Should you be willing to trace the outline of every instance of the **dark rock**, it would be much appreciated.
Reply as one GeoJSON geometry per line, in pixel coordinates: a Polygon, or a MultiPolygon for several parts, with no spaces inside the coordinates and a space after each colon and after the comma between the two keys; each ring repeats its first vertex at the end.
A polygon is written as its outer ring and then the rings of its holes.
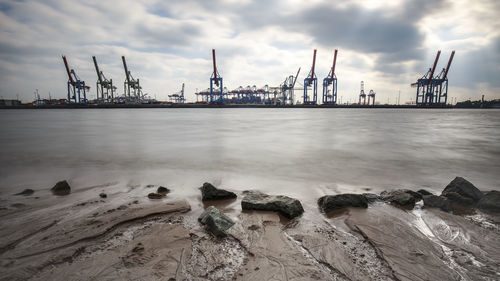
{"type": "Polygon", "coordinates": [[[496,212],[500,212],[500,191],[489,191],[484,195],[478,203],[477,207],[480,209],[488,211],[496,212]]]}
{"type": "Polygon", "coordinates": [[[416,192],[422,195],[422,196],[427,195],[433,195],[432,193],[424,189],[421,189],[416,192]]]}
{"type": "Polygon", "coordinates": [[[162,194],[166,194],[170,192],[170,190],[168,188],[162,186],[158,187],[157,192],[157,193],[162,194]]]}
{"type": "Polygon", "coordinates": [[[472,205],[475,203],[473,199],[466,197],[463,196],[458,193],[454,192],[448,192],[445,194],[440,196],[443,196],[447,198],[454,203],[462,205],[472,205]]]}
{"type": "Polygon", "coordinates": [[[198,220],[201,224],[206,225],[215,236],[219,237],[223,237],[227,236],[226,230],[233,226],[234,222],[230,218],[213,206],[209,206],[200,216],[198,220]]]}
{"type": "Polygon", "coordinates": [[[157,193],[149,193],[148,196],[148,198],[153,199],[162,199],[165,195],[157,193]]]}
{"type": "Polygon", "coordinates": [[[317,202],[321,210],[326,213],[347,207],[357,207],[368,208],[368,202],[367,198],[363,195],[359,194],[341,194],[339,195],[327,195],[319,198],[317,202]]]}
{"type": "Polygon", "coordinates": [[[66,195],[70,194],[71,190],[70,186],[66,180],[62,180],[64,181],[57,182],[55,186],[51,188],[51,190],[53,194],[63,196],[61,195],[66,195]]]}
{"type": "Polygon", "coordinates": [[[235,193],[214,187],[212,184],[208,183],[204,183],[202,187],[200,187],[200,189],[202,193],[202,201],[209,200],[215,200],[230,199],[238,197],[235,193]]]}
{"type": "Polygon", "coordinates": [[[30,189],[26,189],[21,192],[14,195],[21,195],[28,196],[33,194],[34,192],[34,190],[30,189]]]}
{"type": "Polygon", "coordinates": [[[278,211],[283,215],[288,218],[294,218],[302,214],[304,210],[299,200],[285,196],[279,195],[278,196],[270,195],[255,191],[246,192],[241,202],[242,210],[255,210],[278,211]]]}
{"type": "Polygon", "coordinates": [[[423,196],[424,206],[426,207],[430,207],[439,208],[444,211],[448,212],[452,211],[452,207],[450,202],[447,197],[442,196],[430,195],[425,195],[423,196]]]}
{"type": "MultiPolygon", "coordinates": [[[[414,195],[418,193],[404,189],[397,189],[399,190],[387,191],[383,191],[380,196],[382,200],[401,206],[409,207],[413,208],[415,201],[419,198],[414,195]]],[[[419,194],[419,195],[421,199],[421,195],[419,194]]]]}
{"type": "Polygon", "coordinates": [[[363,193],[362,195],[365,197],[368,202],[368,203],[372,203],[378,200],[380,200],[380,196],[376,194],[372,193],[363,193]]]}
{"type": "Polygon", "coordinates": [[[447,197],[447,193],[454,192],[459,194],[463,197],[469,198],[473,200],[475,202],[479,201],[483,196],[483,193],[473,185],[473,184],[461,177],[456,177],[455,179],[448,184],[445,188],[441,194],[447,197]]]}
{"type": "Polygon", "coordinates": [[[101,193],[98,195],[102,198],[107,198],[107,194],[103,193],[101,193]]]}

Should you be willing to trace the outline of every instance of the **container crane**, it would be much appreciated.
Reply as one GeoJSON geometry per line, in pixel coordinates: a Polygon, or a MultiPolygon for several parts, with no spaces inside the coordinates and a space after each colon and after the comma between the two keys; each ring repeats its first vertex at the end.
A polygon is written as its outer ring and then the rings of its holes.
{"type": "Polygon", "coordinates": [[[140,102],[141,101],[142,93],[142,87],[140,86],[139,79],[134,79],[131,73],[128,69],[125,58],[126,57],[122,56],[122,60],[126,76],[126,79],[124,83],[124,94],[130,103],[130,101],[140,102]]]}
{"type": "Polygon", "coordinates": [[[314,71],[315,71],[315,65],[317,49],[314,49],[312,67],[308,75],[304,80],[304,88],[303,103],[306,104],[313,105],[317,104],[317,78],[314,71]],[[308,92],[308,88],[311,87],[313,92],[312,100],[309,99],[308,92]]]}
{"type": "Polygon", "coordinates": [[[113,102],[114,98],[114,93],[117,88],[114,85],[113,87],[113,83],[112,79],[108,79],[104,76],[103,72],[99,69],[97,61],[95,56],[92,56],[97,75],[98,78],[96,83],[97,95],[97,99],[99,100],[100,98],[101,102],[113,102]]]}
{"type": "Polygon", "coordinates": [[[358,104],[361,105],[365,105],[366,103],[366,95],[364,91],[364,81],[361,81],[360,89],[359,100],[358,104]],[[361,99],[363,99],[363,104],[361,104],[361,99]]]}
{"type": "Polygon", "coordinates": [[[333,63],[332,67],[329,74],[328,75],[323,81],[323,104],[336,104],[337,102],[337,78],[335,74],[335,70],[337,54],[338,50],[336,49],[335,48],[333,63]],[[329,90],[330,86],[331,84],[331,90],[330,88],[329,90]]]}
{"type": "Polygon", "coordinates": [[[213,72],[210,79],[210,103],[216,103],[221,104],[224,102],[223,97],[223,79],[218,72],[216,64],[216,60],[215,49],[212,49],[213,67],[213,72]],[[219,88],[214,87],[214,85],[219,88]]]}
{"type": "Polygon", "coordinates": [[[448,81],[447,76],[449,70],[453,59],[455,53],[454,49],[451,53],[448,63],[446,67],[447,68],[443,68],[439,75],[436,77],[437,81],[437,83],[435,83],[434,94],[434,103],[437,104],[446,104],[447,102],[448,81]]]}
{"type": "Polygon", "coordinates": [[[83,103],[87,103],[86,92],[91,88],[85,85],[85,81],[81,80],[75,73],[74,69],[70,69],[67,60],[64,54],[62,57],[68,77],[67,88],[67,92],[68,98],[67,96],[68,103],[76,103],[80,104],[83,103]],[[80,96],[83,95],[83,98],[80,96]]]}
{"type": "Polygon", "coordinates": [[[175,103],[183,103],[185,102],[184,93],[184,82],[182,85],[182,88],[180,92],[170,95],[168,95],[169,99],[175,103]]]}
{"type": "Polygon", "coordinates": [[[370,105],[370,99],[372,99],[372,106],[376,105],[375,104],[375,97],[376,93],[372,90],[370,90],[368,96],[368,105],[370,105]]]}
{"type": "Polygon", "coordinates": [[[283,94],[283,105],[286,105],[288,100],[289,100],[291,105],[295,104],[294,103],[294,89],[297,78],[300,72],[301,69],[300,66],[295,76],[291,75],[287,78],[286,78],[281,87],[281,90],[283,94]]]}
{"type": "Polygon", "coordinates": [[[437,104],[442,105],[446,104],[447,98],[448,82],[447,75],[453,59],[455,52],[456,51],[452,51],[447,67],[442,70],[438,76],[434,77],[435,70],[441,53],[441,51],[438,51],[433,65],[423,77],[419,79],[414,83],[410,85],[413,87],[417,87],[416,104],[421,105],[432,105],[437,104]]]}

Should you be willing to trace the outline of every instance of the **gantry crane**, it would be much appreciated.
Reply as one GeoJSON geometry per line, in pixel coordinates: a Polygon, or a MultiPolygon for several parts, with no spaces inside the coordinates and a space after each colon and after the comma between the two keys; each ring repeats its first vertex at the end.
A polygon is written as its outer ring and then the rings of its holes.
{"type": "Polygon", "coordinates": [[[183,103],[185,102],[184,93],[184,82],[182,85],[182,88],[180,92],[170,95],[168,95],[169,98],[172,102],[177,103],[183,103]]]}
{"type": "Polygon", "coordinates": [[[434,77],[435,70],[440,56],[441,51],[438,51],[433,65],[423,77],[419,79],[414,83],[410,85],[413,87],[417,87],[416,104],[423,105],[432,105],[437,104],[442,105],[446,104],[447,100],[448,81],[447,76],[452,61],[455,53],[455,51],[452,51],[446,68],[443,68],[440,74],[434,77]]]}
{"type": "Polygon", "coordinates": [[[315,65],[317,49],[314,49],[312,67],[308,75],[304,80],[304,88],[303,103],[305,104],[309,104],[313,105],[317,104],[317,78],[315,72],[315,65]],[[312,95],[312,99],[309,98],[308,93],[308,87],[312,87],[313,94],[312,95]]]}
{"type": "Polygon", "coordinates": [[[67,60],[64,54],[62,57],[68,77],[67,88],[67,92],[68,98],[67,96],[68,103],[87,103],[86,92],[90,87],[85,85],[85,82],[78,77],[75,72],[74,69],[70,69],[67,60]],[[84,94],[82,99],[81,94],[84,94]]]}
{"type": "Polygon", "coordinates": [[[336,104],[337,102],[337,78],[335,72],[336,61],[338,49],[335,49],[333,63],[332,67],[329,74],[328,75],[323,81],[323,104],[336,104]],[[331,89],[330,87],[331,84],[331,89]]]}
{"type": "Polygon", "coordinates": [[[216,63],[215,49],[212,49],[213,67],[213,72],[210,79],[210,103],[217,103],[221,104],[224,102],[223,97],[223,79],[218,72],[217,68],[216,63]],[[219,88],[214,87],[214,85],[219,88]]]}
{"type": "Polygon", "coordinates": [[[136,102],[140,102],[142,97],[142,87],[140,86],[139,79],[134,79],[127,67],[126,61],[124,56],[122,56],[122,60],[126,76],[126,79],[124,83],[124,94],[128,100],[130,102],[134,101],[136,102]]]}
{"type": "Polygon", "coordinates": [[[364,91],[364,81],[361,81],[360,89],[359,100],[358,105],[365,105],[366,103],[366,95],[364,91]],[[363,99],[363,104],[361,104],[361,100],[363,99]]]}
{"type": "Polygon", "coordinates": [[[99,69],[97,61],[95,56],[92,56],[97,75],[98,78],[96,83],[97,95],[97,100],[99,100],[102,102],[113,102],[114,98],[114,93],[117,88],[114,85],[113,87],[113,83],[112,79],[108,79],[104,76],[103,72],[99,69]]]}
{"type": "Polygon", "coordinates": [[[286,105],[289,100],[291,105],[295,104],[294,103],[294,89],[297,78],[301,70],[300,66],[295,76],[291,75],[287,78],[285,80],[281,86],[281,90],[283,94],[283,105],[286,105]]]}
{"type": "Polygon", "coordinates": [[[366,104],[370,105],[370,99],[372,99],[372,106],[376,105],[375,104],[375,97],[376,93],[372,90],[370,90],[368,96],[368,103],[366,104]]]}

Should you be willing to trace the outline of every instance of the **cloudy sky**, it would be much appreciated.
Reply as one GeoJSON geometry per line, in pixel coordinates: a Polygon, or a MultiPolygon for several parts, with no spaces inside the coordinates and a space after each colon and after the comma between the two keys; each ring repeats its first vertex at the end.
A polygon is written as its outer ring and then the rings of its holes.
{"type": "Polygon", "coordinates": [[[211,49],[216,48],[218,67],[228,89],[234,89],[241,85],[277,86],[301,66],[300,83],[311,67],[313,48],[318,50],[316,74],[320,80],[327,75],[332,62],[334,49],[339,49],[336,71],[339,81],[338,95],[343,102],[357,100],[360,81],[364,81],[366,90],[373,89],[377,94],[377,101],[394,103],[400,90],[402,103],[415,98],[415,90],[409,86],[432,65],[437,50],[443,50],[437,69],[445,67],[452,49],[457,51],[448,76],[450,81],[449,95],[459,100],[479,98],[482,93],[488,98],[500,98],[500,0],[456,0],[452,1],[430,0],[390,0],[310,1],[174,0],[70,1],[66,0],[28,1],[0,0],[0,95],[4,98],[15,98],[17,94],[24,101],[31,101],[36,88],[42,96],[65,98],[67,80],[61,56],[66,55],[72,68],[92,87],[90,96],[95,96],[96,74],[90,56],[95,55],[105,75],[117,84],[119,93],[123,93],[124,72],[120,56],[125,55],[133,76],[140,79],[144,91],[161,100],[166,100],[168,95],[180,90],[182,82],[186,84],[186,98],[195,101],[194,91],[208,88],[211,71],[211,49]]]}

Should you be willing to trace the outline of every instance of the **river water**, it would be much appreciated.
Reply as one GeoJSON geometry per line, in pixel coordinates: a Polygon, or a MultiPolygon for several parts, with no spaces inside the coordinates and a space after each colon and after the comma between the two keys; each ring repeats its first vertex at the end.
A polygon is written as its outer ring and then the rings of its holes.
{"type": "Polygon", "coordinates": [[[332,109],[207,108],[203,109],[110,109],[0,110],[0,194],[7,194],[27,188],[46,190],[62,179],[67,179],[75,189],[105,184],[128,186],[151,184],[166,185],[185,195],[200,194],[196,188],[206,181],[234,190],[257,189],[274,194],[286,194],[312,201],[322,195],[346,192],[378,192],[385,189],[403,187],[413,189],[425,188],[439,193],[456,175],[464,177],[483,190],[500,189],[500,110],[428,109],[332,109]]]}

